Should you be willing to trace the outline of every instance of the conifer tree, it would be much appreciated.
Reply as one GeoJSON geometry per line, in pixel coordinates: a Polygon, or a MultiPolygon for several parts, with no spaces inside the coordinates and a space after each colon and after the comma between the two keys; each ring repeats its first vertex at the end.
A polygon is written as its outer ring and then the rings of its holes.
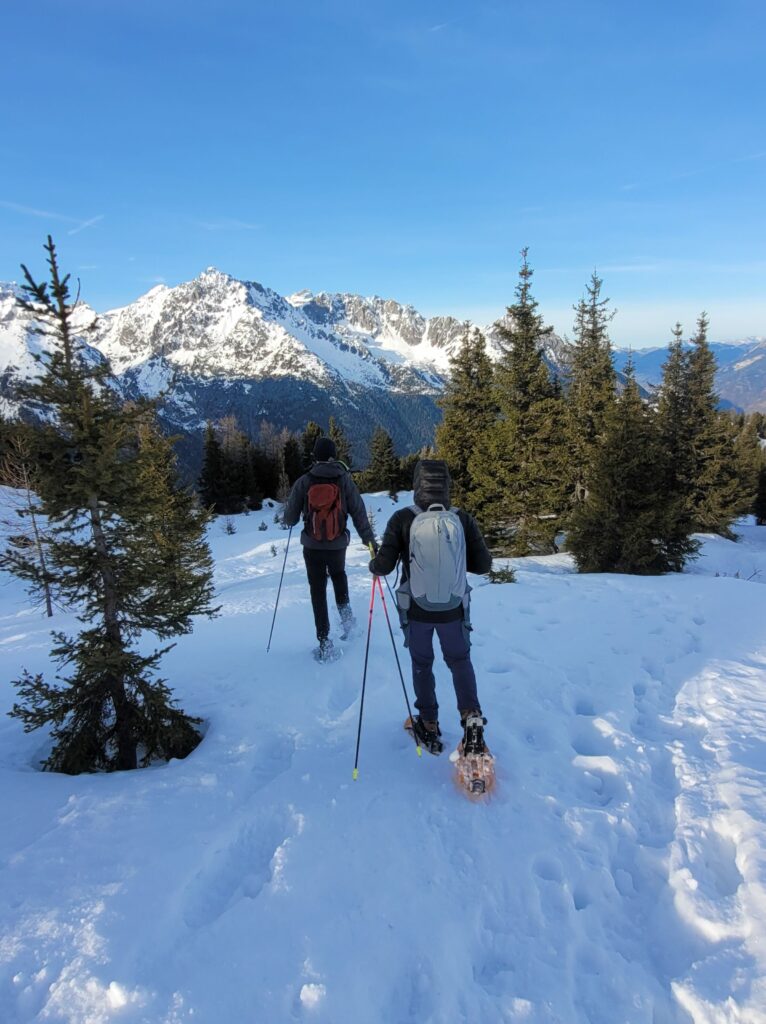
{"type": "Polygon", "coordinates": [[[570,368],[567,408],[567,425],[566,436],[570,454],[570,499],[576,503],[585,499],[587,495],[590,463],[597,444],[605,429],[606,414],[616,399],[616,377],[614,369],[608,326],[616,313],[608,310],[609,299],[601,298],[602,281],[594,271],[586,287],[587,296],[582,298],[575,308],[574,344],[570,368]]]}
{"type": "Polygon", "coordinates": [[[284,469],[290,486],[292,486],[303,473],[303,464],[300,444],[297,438],[291,434],[285,441],[283,452],[283,459],[284,469]]]}
{"type": "Polygon", "coordinates": [[[656,470],[662,453],[653,411],[642,401],[631,362],[625,369],[626,384],[617,401],[606,410],[604,432],[596,445],[587,497],[573,508],[566,546],[573,552],[579,571],[654,574],[681,570],[686,559],[696,551],[696,543],[689,538],[679,538],[675,527],[673,506],[666,503],[663,478],[656,470]]]}
{"type": "Polygon", "coordinates": [[[304,472],[311,468],[313,461],[313,450],[317,439],[324,434],[320,425],[313,421],[309,421],[301,436],[301,442],[304,472]]]}
{"type": "Polygon", "coordinates": [[[531,291],[532,272],[524,248],[514,304],[508,307],[506,319],[497,325],[504,353],[494,372],[495,399],[499,412],[498,421],[485,432],[468,464],[473,486],[472,507],[494,547],[503,553],[553,552],[565,500],[566,482],[564,434],[564,405],[560,387],[551,377],[543,356],[543,340],[553,332],[544,322],[531,291]]]}
{"type": "Polygon", "coordinates": [[[659,444],[657,471],[662,476],[664,493],[672,519],[672,531],[680,544],[694,532],[693,495],[697,470],[695,456],[698,425],[692,410],[689,367],[689,354],[683,343],[681,324],[677,322],[673,330],[667,359],[664,364],[657,408],[657,421],[659,444]]]}
{"type": "Polygon", "coordinates": [[[698,317],[696,334],[691,338],[692,348],[688,355],[688,370],[690,417],[694,426],[693,447],[693,483],[691,497],[692,513],[695,531],[717,533],[730,538],[735,537],[730,528],[731,522],[742,513],[743,497],[740,491],[734,446],[734,435],[729,418],[718,412],[719,398],[715,391],[715,357],[707,340],[708,318],[704,312],[698,317]]]}
{"type": "Polygon", "coordinates": [[[453,483],[452,499],[457,506],[472,510],[473,482],[469,467],[470,459],[481,443],[482,437],[490,431],[497,417],[493,384],[493,368],[486,349],[486,342],[480,331],[472,331],[466,326],[465,335],[460,348],[450,360],[450,372],[443,396],[438,403],[443,412],[443,419],[436,431],[437,457],[447,462],[453,483]]]}
{"type": "Polygon", "coordinates": [[[334,442],[337,454],[335,458],[344,463],[350,470],[352,463],[351,447],[350,442],[341,425],[340,426],[332,415],[329,420],[328,431],[329,438],[334,442]]]}
{"type": "Polygon", "coordinates": [[[766,452],[762,451],[756,493],[753,510],[757,525],[761,526],[766,525],[766,452]]]}
{"type": "Polygon", "coordinates": [[[145,405],[122,406],[109,384],[109,366],[84,359],[74,326],[68,279],[60,275],[53,241],[46,243],[51,285],[37,284],[24,266],[26,309],[44,326],[50,353],[41,357],[42,375],[25,389],[25,396],[48,407],[54,418],[44,429],[46,457],[39,476],[41,506],[49,525],[48,570],[57,594],[77,610],[82,629],[74,638],[55,632],[53,655],[69,673],[52,684],[26,672],[17,684],[20,700],[9,714],[22,720],[27,731],[50,724],[54,746],[43,767],[67,773],[135,768],[157,758],[185,757],[199,740],[195,720],[177,707],[165,682],[153,674],[167,646],[144,655],[133,646],[145,630],[165,640],[192,630],[192,615],[213,614],[210,556],[203,536],[207,515],[195,506],[192,498],[173,486],[174,461],[170,447],[151,425],[151,413],[145,405]]]}
{"type": "Polygon", "coordinates": [[[204,442],[202,470],[199,481],[200,495],[203,505],[215,511],[220,513],[223,496],[222,492],[223,474],[221,445],[217,437],[212,423],[207,421],[204,442]]]}
{"type": "Polygon", "coordinates": [[[738,515],[753,514],[759,486],[759,479],[763,463],[763,455],[755,419],[750,415],[740,424],[732,420],[733,427],[736,431],[734,442],[735,463],[738,482],[738,515]]]}
{"type": "Polygon", "coordinates": [[[366,491],[374,491],[385,490],[392,496],[396,496],[399,474],[399,461],[395,453],[392,438],[381,426],[374,431],[370,444],[370,462],[366,470],[361,475],[362,482],[359,487],[366,491]]]}

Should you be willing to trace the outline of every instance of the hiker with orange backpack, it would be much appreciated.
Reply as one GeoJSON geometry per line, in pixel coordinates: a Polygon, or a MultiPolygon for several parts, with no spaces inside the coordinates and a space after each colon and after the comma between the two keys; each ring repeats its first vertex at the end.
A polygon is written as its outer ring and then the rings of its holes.
{"type": "Polygon", "coordinates": [[[291,528],[303,517],[302,543],[319,646],[314,653],[318,661],[332,661],[337,653],[330,638],[330,627],[327,600],[327,579],[331,579],[341,623],[341,639],[347,639],[353,630],[355,622],[350,602],[345,566],[346,550],[350,541],[347,523],[349,515],[362,541],[376,550],[375,538],[360,494],[345,464],[338,460],[334,442],[329,437],[318,437],[313,450],[314,466],[295,482],[285,506],[283,522],[291,528]]]}

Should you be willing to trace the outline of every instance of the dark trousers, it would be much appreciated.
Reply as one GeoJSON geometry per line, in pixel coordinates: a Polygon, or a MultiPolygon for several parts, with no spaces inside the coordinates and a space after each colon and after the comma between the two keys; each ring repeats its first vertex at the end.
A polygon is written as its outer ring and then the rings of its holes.
{"type": "Polygon", "coordinates": [[[451,672],[459,711],[480,709],[477,693],[475,672],[470,659],[470,646],[462,620],[440,623],[425,622],[410,619],[408,625],[408,644],[412,662],[413,683],[416,696],[415,705],[424,721],[436,721],[438,716],[438,702],[435,694],[433,635],[436,630],[446,664],[451,672]]]}
{"type": "Polygon", "coordinates": [[[345,570],[346,548],[326,550],[304,547],[303,551],[309,583],[317,636],[320,641],[328,637],[330,629],[326,591],[328,575],[332,581],[336,603],[339,608],[349,604],[348,582],[345,570]]]}

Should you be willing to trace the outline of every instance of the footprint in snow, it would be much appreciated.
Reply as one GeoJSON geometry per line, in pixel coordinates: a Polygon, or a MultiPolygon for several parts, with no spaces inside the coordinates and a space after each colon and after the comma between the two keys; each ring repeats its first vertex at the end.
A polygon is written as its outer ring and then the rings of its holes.
{"type": "Polygon", "coordinates": [[[302,820],[300,816],[287,809],[275,809],[259,815],[254,821],[241,827],[232,839],[213,853],[208,862],[188,885],[185,896],[184,919],[189,927],[197,929],[211,924],[232,908],[243,898],[256,899],[268,884],[277,882],[283,872],[289,844],[292,838],[301,832],[302,820]]]}

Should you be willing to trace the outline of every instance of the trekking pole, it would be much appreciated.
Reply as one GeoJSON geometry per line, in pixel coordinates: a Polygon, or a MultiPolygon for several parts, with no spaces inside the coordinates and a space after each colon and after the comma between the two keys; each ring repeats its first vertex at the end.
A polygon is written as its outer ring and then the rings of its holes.
{"type": "MultiPolygon", "coordinates": [[[[389,616],[380,578],[376,576],[374,579],[377,584],[379,590],[382,603],[395,657],[403,692],[410,721],[414,723],[412,712],[400,662],[392,627],[389,616]]],[[[422,748],[413,732],[413,738],[415,743],[418,756],[422,756],[422,748]]],[[[392,589],[386,580],[390,593],[392,589]]],[[[393,600],[393,594],[391,594],[393,600]]]]}
{"type": "Polygon", "coordinates": [[[269,653],[276,617],[280,597],[290,543],[292,531],[292,527],[290,527],[288,536],[278,590],[269,638],[266,650],[266,653],[269,653]]]}
{"type": "Polygon", "coordinates": [[[376,577],[373,577],[372,583],[366,646],[362,685],[357,737],[354,767],[352,777],[354,780],[358,780],[358,765],[361,736],[364,702],[366,687],[371,631],[374,605],[376,588],[375,589],[376,577]]]}

